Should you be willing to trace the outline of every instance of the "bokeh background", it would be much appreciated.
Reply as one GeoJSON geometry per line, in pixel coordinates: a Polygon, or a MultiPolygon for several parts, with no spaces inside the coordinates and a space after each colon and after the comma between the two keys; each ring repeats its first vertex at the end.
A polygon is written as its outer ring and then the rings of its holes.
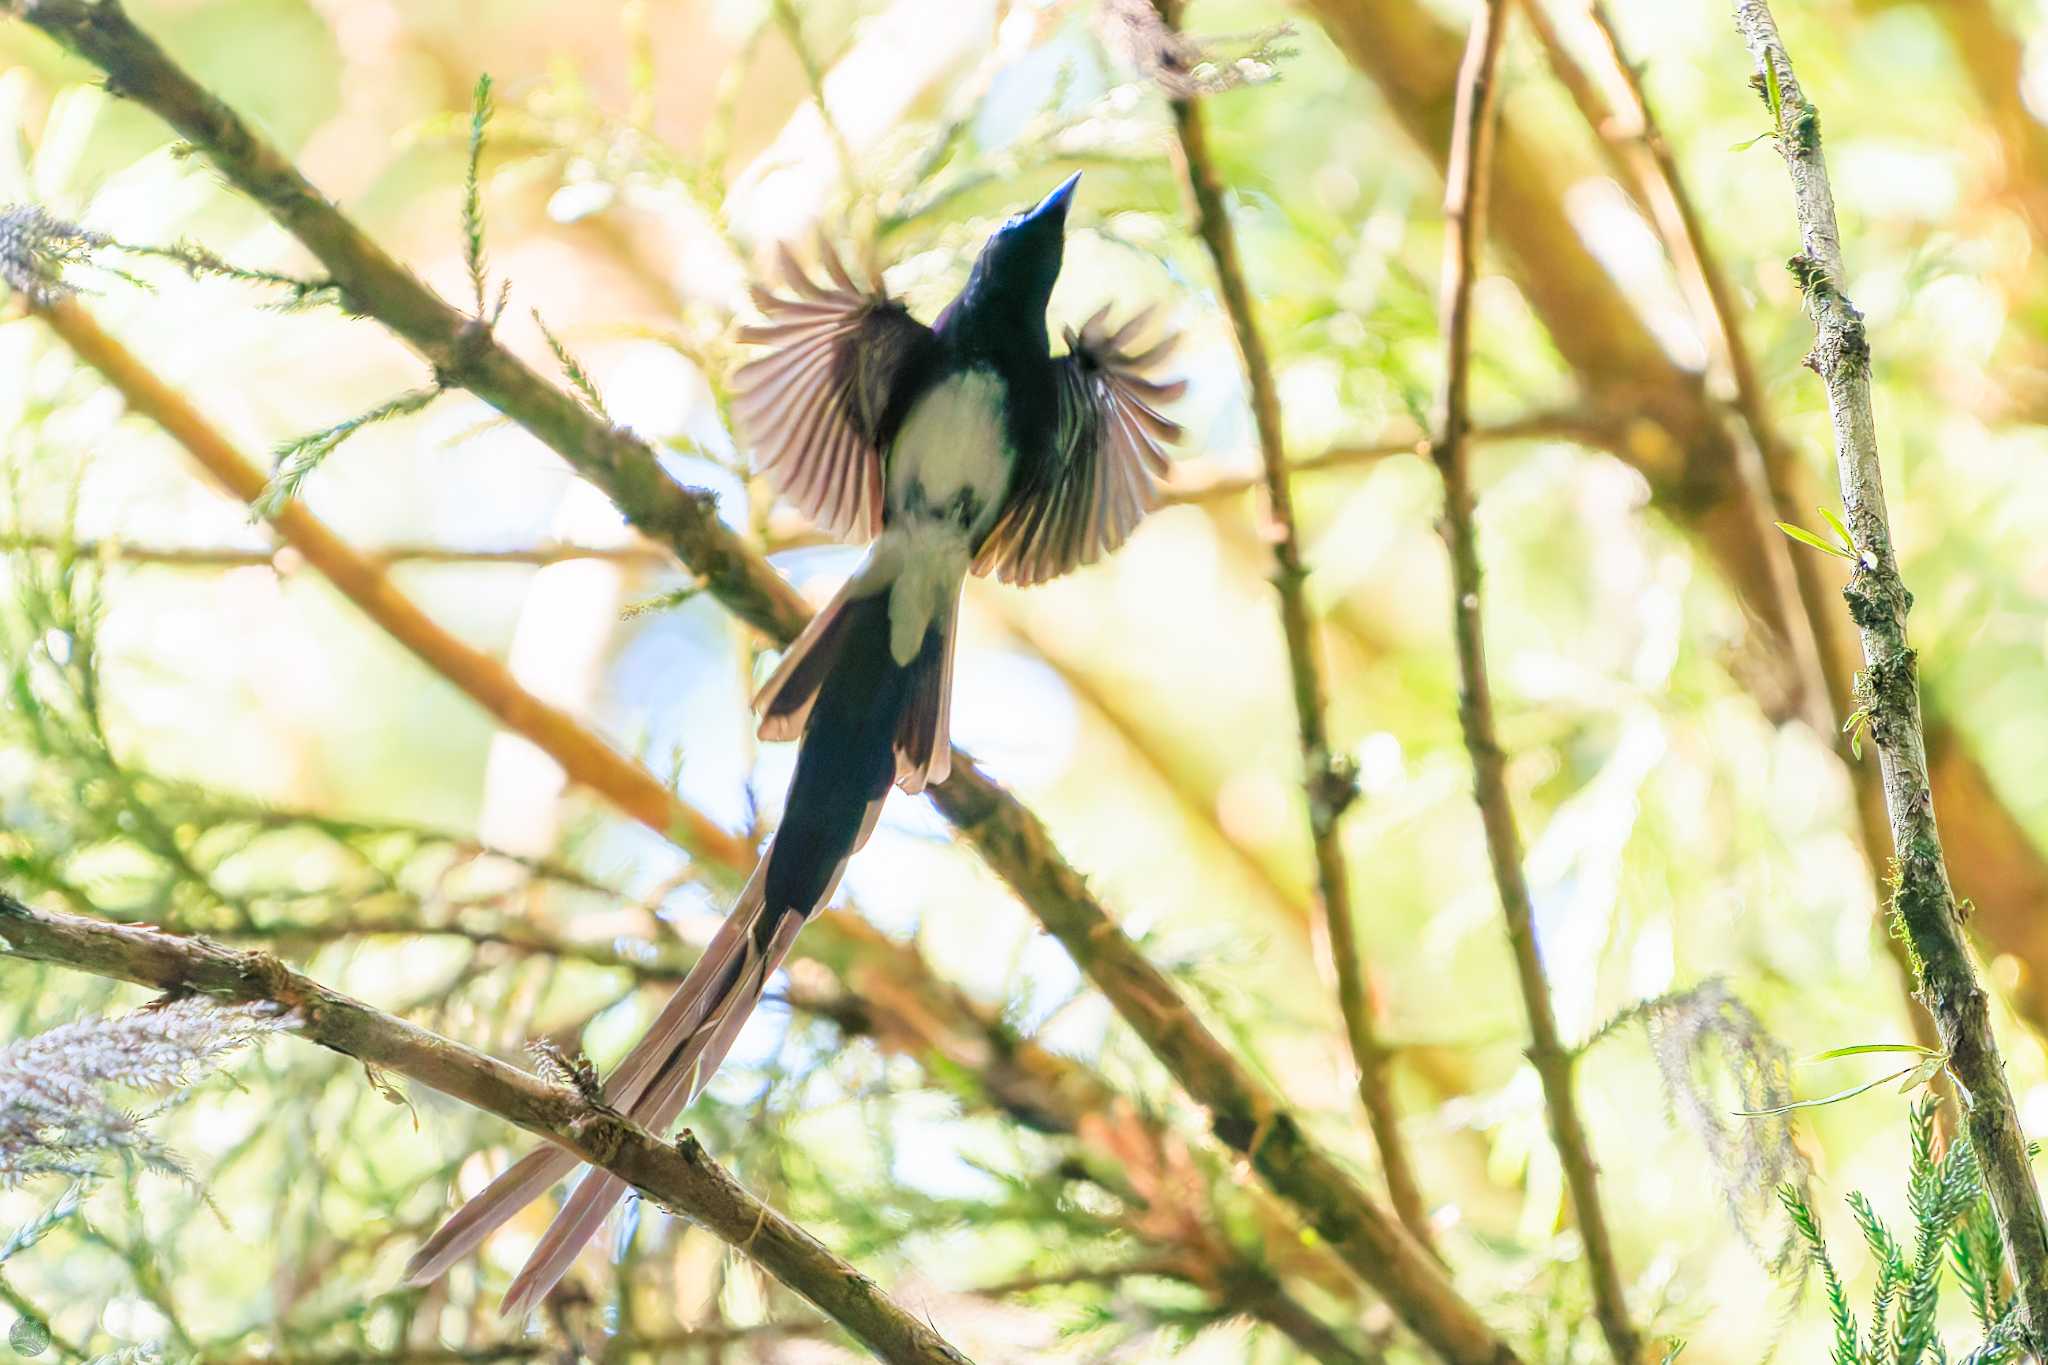
{"type": "MultiPolygon", "coordinates": [[[[489,271],[511,291],[498,336],[552,375],[539,317],[588,373],[613,419],[646,437],[816,601],[853,565],[751,481],[721,413],[748,296],[779,244],[827,234],[930,318],[997,219],[1083,169],[1055,323],[1154,304],[1183,338],[1175,495],[1113,560],[1039,590],[969,587],[953,734],[1042,818],[1097,892],[1317,1135],[1376,1182],[1317,918],[1292,710],[1240,361],[1182,202],[1166,97],[1122,6],[1034,0],[152,1],[135,17],[445,297],[468,298],[461,211],[473,82],[496,80],[481,180],[489,271]]],[[[1890,1086],[1759,1129],[1731,1116],[1777,1084],[1817,1097],[1884,1073],[1883,1055],[1759,1070],[1748,1060],[1917,1036],[1857,821],[1845,697],[1815,688],[1809,627],[1767,588],[1796,553],[1750,486],[1716,324],[1629,169],[1625,85],[1580,4],[1558,0],[1508,34],[1494,243],[1478,293],[1476,399],[1481,427],[1524,425],[1478,454],[1488,637],[1543,952],[1568,1041],[1652,1000],[1587,1052],[1578,1078],[1637,1316],[1699,1361],[1814,1358],[1826,1321],[1771,1264],[1785,1230],[1766,1186],[1801,1160],[1854,1288],[1869,1280],[1843,1194],[1905,1219],[1906,1099],[1890,1086]]],[[[732,874],[622,818],[376,628],[18,306],[0,315],[0,446],[9,476],[0,860],[22,896],[276,947],[324,981],[506,1056],[544,1035],[610,1062],[636,1037],[730,892],[732,874]]],[[[1227,88],[1203,95],[1297,458],[1333,457],[1294,481],[1337,738],[1363,793],[1342,824],[1371,996],[1426,1200],[1460,1287],[1534,1360],[1601,1359],[1459,743],[1438,479],[1415,448],[1439,378],[1440,163],[1466,6],[1413,0],[1196,1],[1186,17],[1227,88]]],[[[1196,1113],[1060,950],[922,800],[896,796],[841,896],[878,937],[802,960],[689,1121],[738,1172],[982,1360],[1265,1361],[1420,1352],[1206,1136],[1196,1113]],[[1087,1099],[1034,1114],[990,1080],[989,1038],[1036,1042],[1087,1099]]],[[[1892,510],[1908,576],[1955,884],[1969,898],[2024,1126],[2048,1133],[2048,930],[2048,568],[2042,247],[2048,235],[2048,85],[2034,0],[1813,1],[1779,15],[1826,130],[1855,300],[1868,317],[1892,510]]],[[[850,1356],[815,1313],[709,1236],[651,1209],[591,1253],[533,1324],[499,1324],[492,1307],[546,1220],[536,1207],[438,1287],[399,1291],[398,1267],[448,1206],[528,1145],[505,1125],[288,1039],[267,1039],[150,1120],[190,1178],[112,1166],[78,1209],[0,1267],[9,1304],[83,1357],[151,1345],[169,1358],[398,1361],[540,1357],[808,1361],[850,1356]]],[[[746,699],[774,657],[538,443],[460,391],[354,435],[305,480],[299,495],[439,622],[644,763],[719,826],[752,840],[773,827],[793,752],[753,742],[746,699]]],[[[1822,391],[1806,370],[1789,195],[1723,3],[1617,0],[1612,14],[1739,306],[1788,487],[1835,505],[1822,391]]],[[[433,378],[376,324],[116,252],[70,273],[85,308],[255,459],[433,378]]],[[[242,267],[305,272],[303,252],[147,115],[20,23],[0,22],[0,202],[31,202],[128,244],[194,243],[242,267]]],[[[143,999],[87,977],[0,963],[0,1042],[143,999]]],[[[0,1235],[39,1216],[62,1182],[0,1190],[0,1235]]]]}

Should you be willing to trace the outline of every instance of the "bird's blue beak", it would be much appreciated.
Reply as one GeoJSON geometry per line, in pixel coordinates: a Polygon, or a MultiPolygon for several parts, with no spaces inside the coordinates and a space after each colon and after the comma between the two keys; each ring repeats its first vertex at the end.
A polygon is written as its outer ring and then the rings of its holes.
{"type": "Polygon", "coordinates": [[[1023,218],[1025,222],[1049,221],[1063,223],[1067,209],[1076,185],[1081,177],[1081,172],[1076,171],[1053,190],[1023,218]]]}

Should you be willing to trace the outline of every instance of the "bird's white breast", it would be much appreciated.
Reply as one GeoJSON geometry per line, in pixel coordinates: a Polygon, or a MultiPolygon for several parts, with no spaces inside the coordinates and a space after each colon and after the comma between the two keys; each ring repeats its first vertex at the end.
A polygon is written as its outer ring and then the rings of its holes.
{"type": "Polygon", "coordinates": [[[1003,494],[1012,462],[1004,417],[1006,386],[989,370],[971,370],[941,382],[914,403],[890,450],[888,495],[893,515],[927,519],[960,507],[962,493],[971,496],[973,516],[966,530],[983,530],[992,519],[1003,494]]]}
{"type": "Polygon", "coordinates": [[[891,448],[888,467],[889,526],[876,546],[874,568],[890,582],[891,653],[900,665],[914,659],[931,624],[951,608],[972,558],[972,546],[998,516],[1012,465],[1004,416],[1005,386],[992,372],[976,370],[948,378],[921,397],[911,408],[891,448]]]}

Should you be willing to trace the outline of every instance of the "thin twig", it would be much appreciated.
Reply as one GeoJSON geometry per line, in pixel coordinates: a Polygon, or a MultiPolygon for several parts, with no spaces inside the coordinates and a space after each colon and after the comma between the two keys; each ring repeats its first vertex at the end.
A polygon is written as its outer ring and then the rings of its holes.
{"type": "Polygon", "coordinates": [[[832,143],[847,190],[857,195],[860,188],[859,163],[827,100],[825,73],[817,57],[804,35],[801,17],[790,0],[772,0],[772,14],[803,70],[813,105],[832,143]]]}
{"type": "Polygon", "coordinates": [[[1241,1312],[1271,1326],[1288,1337],[1302,1352],[1325,1365],[1379,1365],[1387,1359],[1376,1340],[1368,1340],[1362,1347],[1342,1338],[1302,1305],[1274,1277],[1262,1269],[1254,1268],[1250,1274],[1239,1276],[1226,1286],[1227,1300],[1241,1312]]]}
{"type": "Polygon", "coordinates": [[[1772,117],[1775,140],[1790,173],[1802,248],[1795,260],[1817,339],[1807,363],[1822,377],[1835,435],[1837,469],[1846,521],[1858,555],[1844,596],[1861,635],[1866,671],[1859,686],[1882,773],[1897,868],[1893,910],[1920,966],[1921,998],[1934,1016],[1952,1075],[1964,1094],[1966,1123],[2007,1250],[2031,1351],[2038,1357],[2048,1351],[2048,1227],[2029,1166],[2027,1149],[1951,886],[1929,785],[1914,652],[1907,644],[1906,619],[1912,600],[1902,580],[1889,526],[1871,397],[1869,347],[1861,316],[1841,290],[1846,275],[1835,208],[1822,151],[1819,114],[1800,88],[1765,0],[1737,0],[1734,11],[1772,117]]]}
{"type": "MultiPolygon", "coordinates": [[[[367,238],[277,150],[173,61],[110,0],[0,0],[0,12],[16,14],[102,70],[123,93],[159,115],[320,259],[354,309],[389,326],[435,365],[438,377],[474,392],[524,426],[613,499],[627,519],[658,543],[669,545],[728,610],[777,641],[793,640],[810,615],[800,596],[745,541],[718,518],[711,497],[675,485],[644,441],[604,424],[571,396],[549,384],[367,238]]],[[[1200,1020],[1180,992],[1107,914],[1035,814],[956,751],[952,777],[930,792],[936,806],[1020,897],[1192,1097],[1208,1110],[1211,1129],[1289,1203],[1360,1280],[1377,1290],[1408,1327],[1454,1365],[1506,1365],[1516,1359],[1429,1255],[1287,1111],[1281,1097],[1257,1079],[1200,1020]]]]}
{"type": "Polygon", "coordinates": [[[322,986],[266,954],[235,951],[201,939],[29,908],[0,892],[0,943],[11,956],[73,968],[178,994],[197,993],[232,1002],[273,1001],[294,1014],[300,1036],[369,1065],[396,1072],[557,1143],[622,1178],[652,1198],[691,1217],[811,1302],[883,1359],[908,1365],[963,1365],[965,1358],[918,1315],[895,1304],[873,1281],[795,1224],[754,1198],[686,1133],[671,1146],[610,1109],[593,1106],[567,1088],[552,1086],[516,1068],[322,986]]]}
{"type": "MultiPolygon", "coordinates": [[[[1262,458],[1266,513],[1271,517],[1272,579],[1277,591],[1299,733],[1303,781],[1322,921],[1337,979],[1337,998],[1357,1076],[1356,1085],[1380,1158],[1391,1202],[1404,1227],[1426,1248],[1434,1245],[1427,1213],[1394,1102],[1386,1052],[1378,1040],[1341,839],[1340,819],[1358,795],[1353,766],[1334,751],[1328,731],[1325,685],[1315,622],[1307,599],[1305,566],[1293,509],[1278,392],[1260,333],[1218,173],[1209,150],[1205,113],[1196,97],[1172,98],[1171,102],[1195,232],[1208,251],[1245,374],[1262,458]]],[[[1154,0],[1161,21],[1177,31],[1181,0],[1154,0]]]]}
{"type": "Polygon", "coordinates": [[[1042,823],[974,768],[956,768],[953,777],[932,792],[937,806],[981,851],[1193,1099],[1207,1110],[1210,1130],[1285,1199],[1357,1277],[1378,1291],[1407,1327],[1452,1365],[1511,1365],[1519,1359],[1455,1289],[1437,1262],[1294,1118],[1279,1095],[1263,1083],[1205,1026],[1176,986],[1101,909],[1078,872],[1058,853],[1042,823]]]}
{"type": "Polygon", "coordinates": [[[1583,1241],[1597,1319],[1617,1365],[1637,1365],[1642,1344],[1628,1313],[1611,1233],[1603,1211],[1596,1167],[1573,1089],[1573,1053],[1560,1042],[1545,971],[1535,936],[1532,903],[1523,868],[1523,848],[1506,781],[1504,754],[1498,739],[1484,646],[1480,567],[1469,464],[1469,401],[1473,300],[1493,127],[1497,65],[1508,0],[1485,0],[1474,19],[1458,84],[1445,196],[1447,225],[1441,323],[1446,355],[1442,397],[1432,454],[1444,482],[1443,532],[1451,559],[1454,631],[1460,678],[1460,722],[1474,774],[1474,788],[1530,1030],[1529,1056],[1541,1082],[1550,1126],[1583,1241]]]}
{"type": "Polygon", "coordinates": [[[1733,392],[1732,407],[1741,424],[1729,430],[1732,496],[1745,504],[1761,535],[1763,579],[1788,646],[1789,662],[1799,678],[1798,709],[1819,734],[1840,740],[1830,698],[1845,694],[1831,691],[1820,643],[1822,627],[1814,610],[1820,585],[1805,557],[1795,556],[1785,538],[1770,534],[1772,521],[1799,518],[1798,504],[1787,510],[1790,453],[1776,431],[1755,366],[1739,326],[1740,313],[1731,284],[1716,259],[1695,206],[1601,0],[1582,0],[1588,21],[1606,44],[1628,104],[1618,112],[1557,32],[1543,0],[1522,0],[1522,8],[1553,70],[1599,141],[1620,180],[1653,224],[1678,273],[1682,289],[1733,392]]]}
{"type": "MultiPolygon", "coordinates": [[[[0,551],[57,550],[87,560],[175,568],[204,569],[267,567],[288,571],[300,554],[282,547],[186,546],[143,545],[114,538],[80,539],[28,532],[0,532],[0,551]]],[[[355,547],[363,558],[381,566],[415,563],[446,565],[500,565],[538,568],[571,561],[590,560],[646,569],[673,566],[673,556],[645,543],[605,546],[554,543],[507,549],[475,549],[423,543],[397,543],[355,547]]]]}
{"type": "MultiPolygon", "coordinates": [[[[1473,442],[1561,439],[1608,450],[1622,439],[1622,424],[1586,409],[1570,408],[1552,412],[1543,412],[1471,431],[1473,442]]],[[[1337,447],[1287,462],[1284,475],[1291,481],[1298,476],[1370,468],[1389,459],[1405,456],[1427,457],[1427,433],[1417,428],[1369,444],[1337,447]]],[[[1173,481],[1162,498],[1164,506],[1212,503],[1267,486],[1267,473],[1237,474],[1214,473],[1203,460],[1187,460],[1175,465],[1173,481]]]]}

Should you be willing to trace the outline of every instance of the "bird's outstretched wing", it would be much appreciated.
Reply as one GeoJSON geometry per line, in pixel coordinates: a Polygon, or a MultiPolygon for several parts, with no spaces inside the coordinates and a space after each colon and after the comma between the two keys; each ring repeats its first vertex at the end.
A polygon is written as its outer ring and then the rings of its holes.
{"type": "Polygon", "coordinates": [[[734,414],[756,453],[757,467],[816,524],[835,536],[865,540],[880,533],[884,490],[881,451],[887,434],[882,430],[900,386],[917,374],[936,342],[932,331],[876,287],[858,286],[830,246],[821,242],[821,263],[828,279],[821,285],[799,266],[786,247],[780,252],[784,281],[793,298],[755,287],[754,298],[766,321],[741,329],[741,339],[776,348],[742,367],[734,376],[734,414]]]}
{"type": "Polygon", "coordinates": [[[1078,332],[1066,331],[1070,352],[1057,363],[1057,420],[1051,452],[1036,468],[1022,468],[1001,515],[979,552],[973,570],[1019,586],[1041,583],[1100,558],[1120,546],[1141,518],[1157,505],[1167,463],[1161,446],[1177,441],[1181,428],[1156,409],[1181,395],[1185,381],[1158,382],[1146,375],[1178,342],[1171,334],[1142,351],[1130,350],[1130,342],[1143,331],[1151,310],[1144,310],[1113,332],[1104,326],[1105,307],[1078,332]]]}

